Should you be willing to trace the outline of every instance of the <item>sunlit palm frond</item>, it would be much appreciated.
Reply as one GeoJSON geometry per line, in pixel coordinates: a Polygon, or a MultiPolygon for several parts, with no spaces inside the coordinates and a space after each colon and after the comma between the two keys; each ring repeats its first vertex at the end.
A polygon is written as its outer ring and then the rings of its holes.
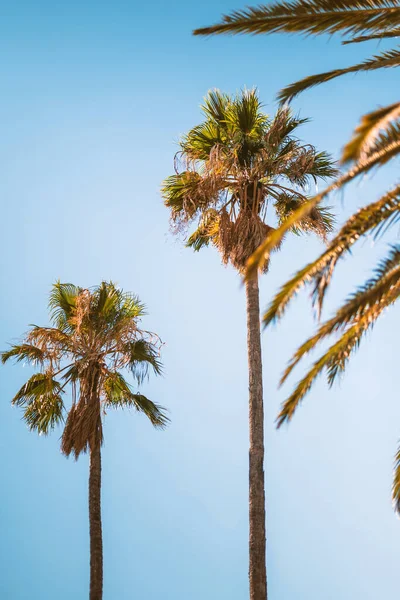
{"type": "Polygon", "coordinates": [[[327,72],[309,76],[290,85],[282,89],[279,93],[278,97],[281,102],[289,102],[302,92],[306,90],[346,74],[353,73],[370,71],[385,68],[391,68],[400,66],[400,49],[393,49],[381,53],[353,66],[345,68],[332,70],[327,72]]]}
{"type": "Polygon", "coordinates": [[[139,412],[145,414],[153,425],[158,428],[163,428],[168,424],[169,419],[165,413],[165,408],[154,403],[143,395],[139,393],[134,393],[131,387],[122,375],[117,372],[109,372],[104,382],[103,387],[105,395],[106,406],[113,408],[134,408],[139,412]]]}
{"type": "Polygon", "coordinates": [[[364,33],[380,32],[400,26],[400,9],[396,0],[289,0],[236,11],[222,17],[222,21],[216,25],[195,30],[194,35],[202,35],[236,33],[242,33],[261,34],[279,32],[300,32],[317,35],[327,33],[331,34],[339,32],[349,35],[364,33]]]}
{"type": "Polygon", "coordinates": [[[191,171],[184,171],[184,172],[172,175],[164,180],[161,190],[166,206],[171,209],[171,218],[174,220],[180,217],[185,210],[188,216],[197,214],[197,205],[194,199],[197,199],[199,186],[201,182],[201,174],[191,171]]]}
{"type": "MultiPolygon", "coordinates": [[[[230,98],[228,94],[221,93],[218,89],[214,89],[209,91],[209,92],[205,98],[201,108],[204,114],[213,122],[218,125],[222,125],[224,127],[226,120],[226,111],[227,107],[230,102],[230,98]]],[[[219,127],[218,130],[219,133],[219,127]]]]}
{"type": "Polygon", "coordinates": [[[58,282],[52,286],[49,298],[49,308],[51,312],[51,319],[55,326],[62,331],[71,329],[71,325],[69,321],[72,315],[76,305],[76,299],[82,291],[82,289],[72,284],[58,282]]]}
{"type": "Polygon", "coordinates": [[[12,400],[12,404],[24,408],[24,419],[30,429],[42,434],[48,434],[50,430],[63,421],[64,405],[61,397],[62,393],[61,385],[53,377],[51,373],[37,373],[31,377],[20,389],[16,394],[12,400]]]}
{"type": "Polygon", "coordinates": [[[346,145],[343,151],[342,160],[343,164],[356,161],[361,160],[369,153],[379,133],[388,126],[390,122],[400,118],[400,103],[393,104],[364,115],[359,125],[356,129],[351,139],[346,145]]]}
{"type": "Polygon", "coordinates": [[[217,146],[223,145],[224,141],[224,133],[222,125],[213,121],[208,121],[191,129],[183,138],[181,144],[182,151],[188,160],[207,160],[210,156],[211,151],[217,146]]]}
{"type": "Polygon", "coordinates": [[[262,105],[255,89],[244,90],[241,95],[237,97],[227,105],[225,112],[227,126],[237,134],[240,132],[244,136],[254,136],[257,140],[268,122],[268,116],[262,112],[262,105]]]}
{"type": "Polygon", "coordinates": [[[208,211],[204,211],[198,227],[189,237],[185,245],[192,248],[197,251],[206,246],[212,241],[217,241],[220,219],[220,215],[218,211],[214,209],[209,209],[208,211]]]}
{"type": "Polygon", "coordinates": [[[147,375],[148,377],[149,367],[151,367],[156,375],[161,375],[162,371],[162,365],[160,359],[160,351],[154,344],[142,338],[125,344],[123,348],[123,352],[127,358],[127,366],[131,371],[136,380],[141,384],[147,375]]]}
{"type": "Polygon", "coordinates": [[[328,194],[324,192],[305,202],[298,208],[287,218],[283,222],[279,228],[271,232],[265,240],[249,258],[247,262],[247,266],[245,275],[246,279],[251,278],[258,270],[263,268],[264,264],[269,260],[270,253],[281,244],[286,234],[298,225],[301,221],[307,217],[310,213],[323,199],[328,194]]]}
{"type": "Polygon", "coordinates": [[[266,326],[280,319],[294,296],[307,284],[314,283],[314,298],[318,303],[318,310],[320,314],[326,291],[337,263],[344,254],[348,253],[354,244],[364,236],[375,232],[375,235],[381,234],[389,227],[400,220],[400,184],[377,201],[361,209],[351,216],[331,242],[326,250],[314,261],[310,263],[284,284],[271,303],[263,317],[263,321],[266,326]]]}
{"type": "Polygon", "coordinates": [[[400,286],[400,246],[392,249],[387,259],[380,264],[376,270],[376,275],[362,286],[339,308],[334,316],[320,326],[316,334],[299,347],[283,375],[281,383],[285,381],[295,366],[299,363],[302,358],[312,350],[323,340],[334,333],[343,329],[353,322],[360,321],[368,312],[380,311],[387,306],[386,302],[388,297],[391,304],[400,286]]]}
{"type": "Polygon", "coordinates": [[[377,40],[382,41],[380,40],[400,37],[400,28],[396,28],[392,30],[386,29],[377,33],[366,35],[356,36],[347,40],[343,40],[342,43],[343,45],[347,45],[355,43],[361,43],[369,41],[377,40]]]}
{"type": "Polygon", "coordinates": [[[329,320],[320,327],[316,335],[305,342],[297,351],[288,366],[282,378],[283,383],[300,360],[317,346],[322,341],[329,336],[338,331],[345,330],[340,339],[329,348],[313,365],[306,375],[299,383],[292,394],[284,403],[278,418],[278,426],[291,419],[300,402],[310,390],[317,377],[325,370],[327,371],[328,383],[332,385],[339,373],[343,372],[351,355],[358,347],[362,337],[370,330],[383,311],[398,300],[400,293],[400,244],[392,248],[386,260],[382,261],[376,270],[375,276],[364,284],[336,313],[333,318],[329,320]]]}
{"type": "Polygon", "coordinates": [[[42,349],[30,344],[13,345],[10,350],[1,353],[1,360],[3,364],[4,364],[13,357],[17,362],[19,362],[26,360],[34,365],[38,364],[42,364],[46,357],[45,353],[42,349]]]}

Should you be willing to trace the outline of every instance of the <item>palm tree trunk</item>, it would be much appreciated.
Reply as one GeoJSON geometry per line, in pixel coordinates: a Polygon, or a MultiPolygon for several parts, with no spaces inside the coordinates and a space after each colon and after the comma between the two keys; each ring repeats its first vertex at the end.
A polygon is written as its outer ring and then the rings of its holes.
{"type": "Polygon", "coordinates": [[[249,566],[250,600],[267,600],[266,565],[265,493],[264,468],[264,422],[262,372],[260,318],[258,275],[254,275],[246,284],[248,343],[249,386],[249,426],[250,438],[249,461],[249,566]]]}
{"type": "Polygon", "coordinates": [[[102,535],[101,508],[101,447],[99,443],[96,443],[93,449],[90,450],[89,496],[89,512],[90,534],[90,600],[102,600],[103,596],[103,558],[102,535]]]}

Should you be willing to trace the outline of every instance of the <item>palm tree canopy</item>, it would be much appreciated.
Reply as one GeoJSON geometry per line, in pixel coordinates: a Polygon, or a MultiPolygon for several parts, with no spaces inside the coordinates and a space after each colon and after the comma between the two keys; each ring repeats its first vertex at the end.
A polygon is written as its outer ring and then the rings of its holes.
{"type": "MultiPolygon", "coordinates": [[[[208,92],[202,107],[205,120],[186,134],[180,141],[180,150],[176,157],[176,172],[164,181],[162,191],[166,206],[170,208],[172,221],[176,231],[186,232],[194,222],[197,229],[188,237],[187,244],[197,250],[211,243],[219,249],[225,263],[231,262],[239,271],[243,270],[248,259],[273,230],[272,226],[266,223],[268,207],[274,208],[275,222],[279,225],[287,221],[296,210],[307,202],[310,185],[320,179],[326,179],[336,175],[337,171],[329,155],[299,141],[292,133],[306,120],[294,117],[288,108],[281,108],[272,120],[263,112],[256,90],[246,90],[232,98],[218,90],[208,92]]],[[[289,229],[295,233],[312,231],[324,238],[332,229],[333,218],[328,209],[318,205],[289,229]]]]}
{"type": "Polygon", "coordinates": [[[136,296],[123,292],[112,283],[104,282],[92,289],[85,289],[66,283],[56,283],[52,288],[49,301],[52,327],[32,326],[22,341],[1,354],[3,364],[11,359],[26,361],[38,369],[12,398],[12,403],[23,408],[23,417],[30,429],[47,435],[53,428],[66,420],[62,441],[62,450],[68,456],[72,451],[76,458],[94,443],[102,441],[101,412],[109,408],[132,407],[146,415],[155,427],[163,427],[169,422],[164,410],[140,393],[135,393],[124,376],[124,371],[130,370],[139,385],[151,369],[157,374],[161,373],[162,367],[159,359],[160,341],[157,335],[139,329],[138,321],[144,313],[144,306],[136,296]],[[65,395],[68,388],[71,392],[72,405],[68,410],[65,403],[65,395]]]}

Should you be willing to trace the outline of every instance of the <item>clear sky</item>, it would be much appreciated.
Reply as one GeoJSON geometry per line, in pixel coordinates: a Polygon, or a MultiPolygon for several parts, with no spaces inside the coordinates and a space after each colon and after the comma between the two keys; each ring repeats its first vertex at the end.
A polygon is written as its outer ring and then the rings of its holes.
{"type": "MultiPolygon", "coordinates": [[[[328,68],[347,65],[376,50],[377,44],[341,48],[338,39],[277,36],[200,39],[191,36],[191,29],[215,22],[221,13],[243,6],[236,0],[183,1],[138,3],[134,0],[92,1],[3,0],[0,9],[0,94],[1,296],[0,348],[24,333],[29,323],[47,324],[47,292],[56,278],[88,287],[110,278],[127,290],[136,292],[149,308],[144,324],[164,338],[165,377],[144,385],[143,392],[170,409],[172,422],[167,432],[154,431],[144,417],[126,412],[109,414],[106,419],[103,484],[103,518],[105,557],[105,600],[141,598],[148,600],[243,600],[247,594],[247,368],[244,294],[234,270],[222,267],[215,251],[194,254],[169,234],[168,214],[158,194],[161,180],[172,171],[178,136],[200,120],[199,104],[209,88],[216,87],[228,92],[257,85],[267,111],[274,112],[276,91],[295,79],[328,68]]],[[[296,378],[283,390],[277,391],[277,381],[291,352],[315,326],[307,298],[302,295],[280,326],[263,334],[267,461],[268,565],[270,600],[376,600],[397,594],[400,525],[391,508],[390,493],[393,460],[400,428],[394,332],[400,323],[399,308],[387,313],[358,353],[341,384],[329,391],[321,380],[289,426],[278,432],[273,427],[278,408],[296,378]]],[[[30,373],[28,368],[8,366],[1,369],[0,438],[1,482],[0,598],[6,600],[86,600],[88,583],[87,457],[67,461],[59,451],[59,430],[47,439],[29,433],[9,399],[30,373]]],[[[314,120],[302,128],[303,139],[337,156],[361,113],[399,99],[394,71],[338,80],[300,96],[294,107],[314,120]]],[[[298,238],[288,241],[260,286],[263,307],[281,282],[322,249],[319,241],[298,238]]],[[[366,277],[374,260],[385,253],[385,241],[374,247],[368,241],[341,267],[328,303],[328,311],[366,277]]],[[[396,178],[394,166],[347,189],[344,195],[334,198],[340,223],[357,207],[378,197],[396,178]]]]}

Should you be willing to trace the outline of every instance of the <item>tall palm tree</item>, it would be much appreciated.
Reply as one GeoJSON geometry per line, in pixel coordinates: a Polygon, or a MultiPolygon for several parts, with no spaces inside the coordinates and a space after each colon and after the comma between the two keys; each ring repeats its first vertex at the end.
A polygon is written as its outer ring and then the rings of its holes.
{"type": "MultiPolygon", "coordinates": [[[[195,229],[187,238],[187,245],[197,251],[210,244],[217,248],[225,264],[230,263],[241,274],[244,270],[248,259],[273,229],[267,218],[268,207],[274,210],[278,224],[286,221],[298,207],[307,202],[307,190],[310,182],[335,176],[336,170],[328,155],[307,144],[303,144],[292,134],[304,121],[293,116],[288,109],[281,109],[273,119],[264,114],[255,90],[245,91],[233,98],[216,90],[209,92],[202,107],[205,119],[202,123],[189,131],[180,141],[180,150],[175,159],[176,172],[164,181],[162,191],[166,206],[170,208],[172,222],[176,232],[187,231],[194,223],[195,229]]],[[[249,558],[250,600],[265,600],[267,596],[265,546],[264,427],[258,272],[246,281],[249,382],[249,418],[250,440],[249,467],[249,558]]],[[[327,209],[317,206],[292,228],[293,233],[313,232],[324,239],[332,227],[332,216],[327,209]]],[[[268,271],[268,263],[263,263],[263,272],[268,271]]]]}
{"type": "MultiPolygon", "coordinates": [[[[392,39],[400,36],[400,0],[294,0],[237,11],[223,18],[222,23],[194,32],[201,35],[216,33],[251,33],[296,32],[316,35],[340,33],[345,36],[343,44],[360,43],[365,41],[392,39]]],[[[400,294],[400,244],[390,245],[386,258],[375,267],[375,275],[353,293],[332,318],[324,322],[315,334],[298,349],[283,376],[282,383],[303,357],[331,335],[342,334],[315,363],[284,404],[278,419],[278,426],[291,419],[300,402],[311,388],[315,380],[323,371],[327,372],[328,384],[332,385],[337,375],[344,371],[352,354],[384,310],[396,302],[400,294]]],[[[338,262],[349,253],[355,243],[372,234],[378,237],[400,221],[400,185],[396,184],[381,198],[358,211],[345,223],[323,254],[300,271],[282,287],[264,315],[266,325],[281,318],[292,298],[306,285],[312,285],[312,296],[320,315],[325,295],[338,262]]],[[[280,241],[286,230],[330,193],[362,174],[385,164],[400,154],[400,101],[387,106],[381,107],[363,116],[351,139],[344,148],[341,163],[349,169],[330,186],[303,206],[277,231],[272,233],[249,261],[249,275],[261,267],[271,251],[280,241]]],[[[311,76],[288,86],[279,93],[281,103],[289,102],[302,91],[346,74],[400,66],[400,46],[373,56],[356,65],[311,76]]],[[[392,494],[395,509],[400,515],[400,447],[395,457],[395,470],[392,494]]]]}
{"type": "Polygon", "coordinates": [[[28,362],[38,368],[12,399],[12,403],[23,409],[23,418],[31,430],[46,435],[55,427],[65,422],[61,440],[61,450],[67,457],[72,453],[77,460],[81,453],[90,452],[89,480],[90,566],[90,600],[102,600],[103,591],[103,561],[101,507],[101,448],[103,441],[102,419],[107,408],[132,407],[146,415],[155,427],[162,428],[169,422],[163,408],[154,403],[139,392],[135,393],[123,374],[123,370],[130,370],[139,385],[151,368],[157,375],[162,371],[159,356],[159,337],[139,329],[138,322],[145,309],[137,297],[123,292],[110,283],[103,282],[93,289],[83,289],[70,284],[57,283],[52,287],[49,303],[52,327],[33,326],[22,341],[1,354],[3,364],[11,359],[28,362]],[[64,399],[67,387],[71,388],[71,403],[68,409],[64,399]]]}

